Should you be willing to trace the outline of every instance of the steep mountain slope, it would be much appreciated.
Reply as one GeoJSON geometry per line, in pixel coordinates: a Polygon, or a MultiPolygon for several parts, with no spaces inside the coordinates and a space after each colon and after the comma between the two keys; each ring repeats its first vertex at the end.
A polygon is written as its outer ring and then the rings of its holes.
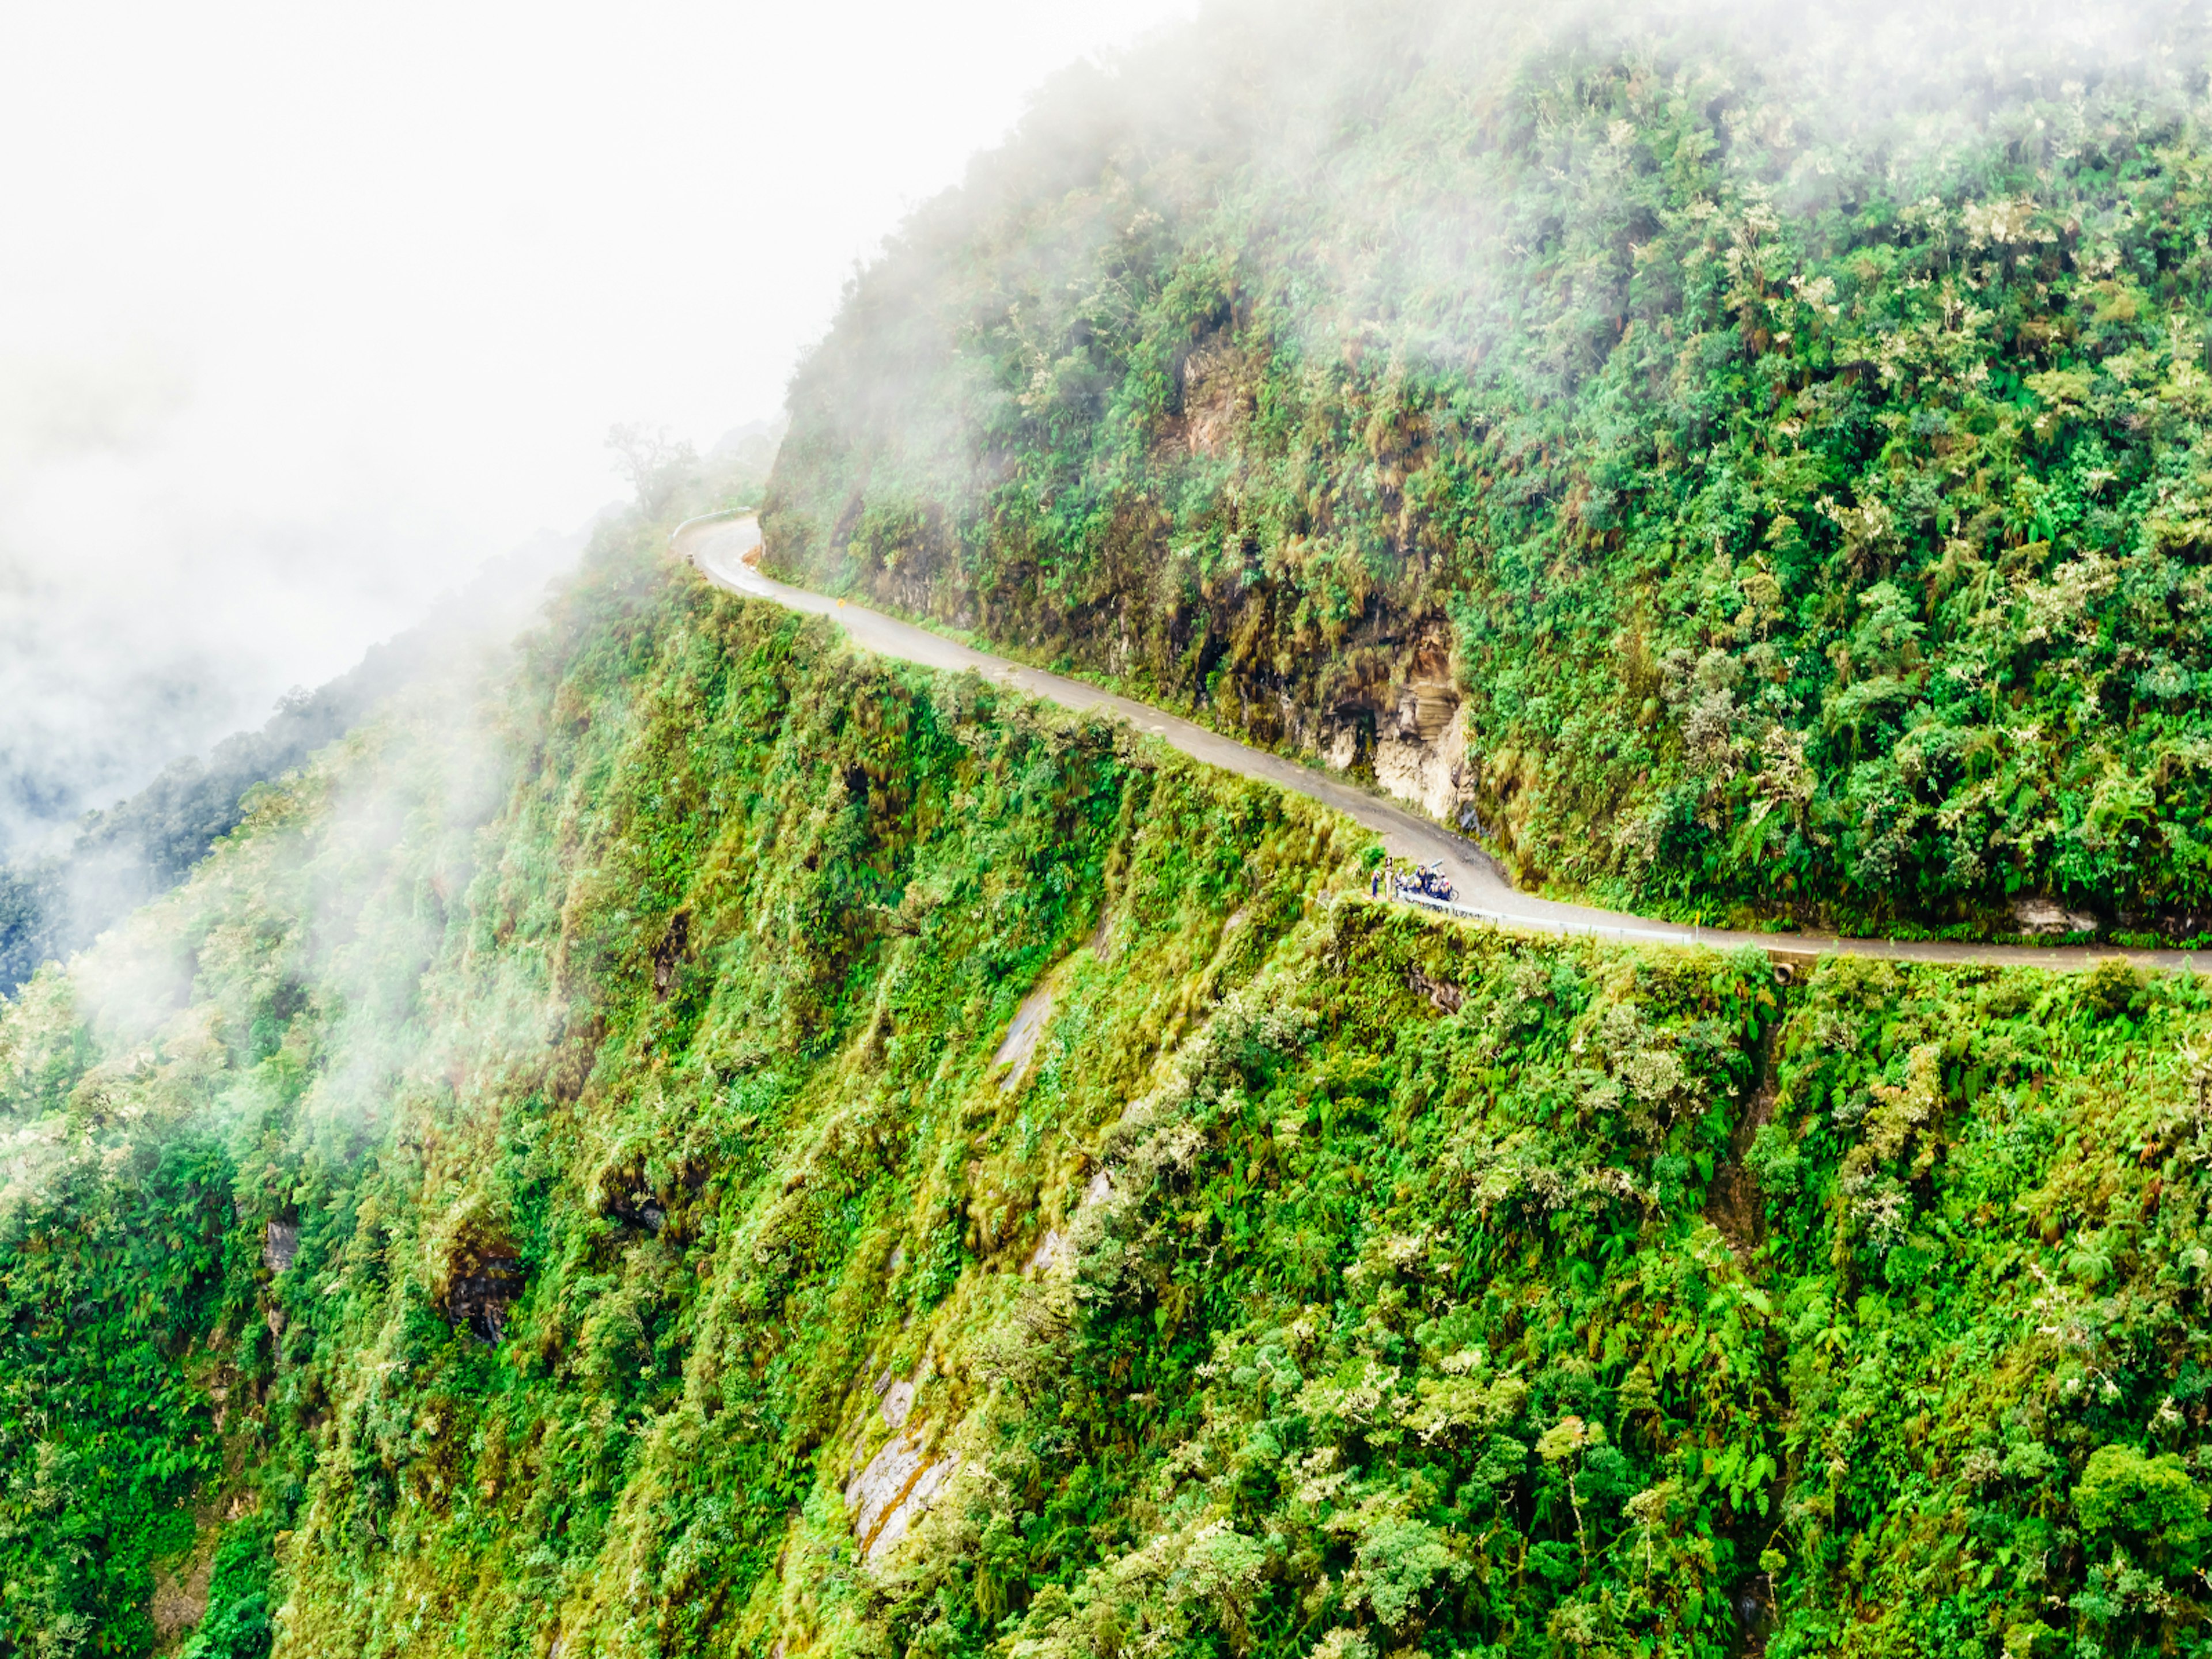
{"type": "Polygon", "coordinates": [[[2197,981],[1832,965],[1793,985],[1759,958],[1519,939],[1368,903],[1360,836],[1314,807],[988,689],[847,655],[823,627],[720,595],[656,556],[665,526],[613,533],[476,723],[403,705],[268,794],[185,887],[0,1010],[0,1650],[217,1655],[1058,1655],[1661,1652],[2203,1650],[2206,1533],[2205,1204],[2212,1151],[2212,1001],[2197,981]]]}
{"type": "Polygon", "coordinates": [[[1998,935],[2052,929],[2183,940],[2212,927],[2207,589],[2207,31],[2197,9],[2160,5],[1551,8],[1318,0],[1291,9],[1218,7],[1109,70],[1068,76],[962,189],[923,210],[854,287],[837,325],[801,374],[765,520],[772,566],[1117,680],[1247,735],[1349,768],[1486,836],[1524,878],[1641,910],[1998,935]]]}

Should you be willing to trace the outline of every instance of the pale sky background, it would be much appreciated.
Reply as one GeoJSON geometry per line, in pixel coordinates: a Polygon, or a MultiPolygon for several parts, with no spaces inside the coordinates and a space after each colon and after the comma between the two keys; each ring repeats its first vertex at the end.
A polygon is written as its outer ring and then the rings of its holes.
{"type": "MultiPolygon", "coordinates": [[[[846,276],[911,208],[959,179],[968,156],[1002,137],[1048,72],[1190,13],[1190,0],[944,0],[943,3],[270,4],[20,0],[0,15],[0,797],[57,769],[103,805],[176,754],[261,719],[286,687],[329,678],[489,557],[544,529],[572,530],[621,493],[602,441],[617,420],[664,424],[704,448],[732,425],[775,414],[796,355],[826,328],[846,276]]],[[[0,853],[21,822],[0,799],[0,853]]]]}

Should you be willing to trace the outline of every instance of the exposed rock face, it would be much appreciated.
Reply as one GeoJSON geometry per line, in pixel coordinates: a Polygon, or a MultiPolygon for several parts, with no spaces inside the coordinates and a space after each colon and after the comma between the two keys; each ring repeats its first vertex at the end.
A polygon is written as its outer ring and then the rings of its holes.
{"type": "Polygon", "coordinates": [[[190,1557],[180,1565],[157,1576],[150,1613],[157,1636],[165,1644],[175,1642],[200,1622],[206,1612],[211,1579],[212,1558],[217,1534],[212,1528],[204,1528],[190,1557]]]}
{"type": "Polygon", "coordinates": [[[1408,988],[1418,994],[1425,995],[1441,1014],[1456,1013],[1465,1004],[1465,991],[1451,981],[1433,979],[1416,968],[1409,970],[1407,977],[1408,988]]]}
{"type": "Polygon", "coordinates": [[[1255,370],[1244,354],[1226,339],[1216,337],[1191,352],[1178,373],[1182,414],[1170,422],[1168,435],[1171,442],[1179,437],[1186,453],[1211,457],[1221,455],[1234,447],[1252,411],[1255,401],[1249,387],[1255,370]]]}
{"type": "Polygon", "coordinates": [[[1076,1213],[1063,1224],[1069,1231],[1049,1226],[1021,1270],[1025,1277],[1072,1272],[1082,1235],[1081,1224],[1084,1215],[1110,1197],[1114,1188],[1109,1171],[1102,1168],[1094,1172],[1076,1206],[1076,1213]]]}
{"type": "Polygon", "coordinates": [[[1374,721],[1373,772],[1378,787],[1441,822],[1452,823],[1474,796],[1460,696],[1441,659],[1425,653],[1415,660],[1413,677],[1376,695],[1389,701],[1382,708],[1358,702],[1340,704],[1321,733],[1320,749],[1328,767],[1340,771],[1350,769],[1360,757],[1363,728],[1370,717],[1374,721]]]}
{"type": "Polygon", "coordinates": [[[452,1328],[466,1328],[482,1340],[495,1346],[501,1340],[509,1309],[523,1292],[526,1278],[520,1254],[504,1222],[480,1197],[466,1200],[433,1236],[428,1245],[434,1297],[452,1328]]]}
{"type": "Polygon", "coordinates": [[[2032,934],[2056,934],[2095,931],[2100,922],[2094,914],[2069,910],[2049,898],[2025,897],[2014,902],[2013,913],[2022,932],[2032,934]]]}
{"type": "Polygon", "coordinates": [[[887,1376],[878,1385],[879,1412],[887,1427],[895,1430],[903,1427],[911,1412],[916,1385],[908,1379],[891,1379],[887,1376]]]}
{"type": "Polygon", "coordinates": [[[1057,1230],[1048,1228],[1042,1240],[1024,1266],[1024,1273],[1030,1273],[1049,1268],[1060,1255],[1063,1243],[1061,1236],[1057,1230]]]}
{"type": "Polygon", "coordinates": [[[955,1455],[925,1466],[898,1502],[884,1517],[872,1540],[867,1545],[866,1558],[871,1565],[890,1550],[931,1506],[959,1468],[960,1460],[955,1455]]]}
{"type": "Polygon", "coordinates": [[[1030,994],[1018,1008],[1004,1040],[994,1057],[993,1066],[1006,1068],[999,1084],[1002,1091],[1010,1091],[1018,1086],[1028,1070],[1039,1036],[1054,1009],[1054,992],[1050,978],[1030,994]]]}
{"type": "Polygon", "coordinates": [[[263,1258],[264,1265],[271,1273],[282,1273],[290,1267],[298,1254],[299,1230],[297,1224],[271,1220],[265,1224],[263,1258]]]}
{"type": "Polygon", "coordinates": [[[448,1322],[456,1326],[465,1325],[482,1340],[496,1346],[503,1335],[507,1310],[522,1291],[524,1277],[520,1261],[512,1258],[483,1258],[471,1272],[458,1275],[452,1280],[445,1302],[448,1322]]]}
{"type": "Polygon", "coordinates": [[[1466,740],[1457,691],[1447,683],[1427,681],[1411,684],[1402,691],[1394,724],[1378,726],[1375,768],[1376,781],[1384,790],[1443,822],[1451,822],[1472,792],[1466,788],[1466,740]]]}
{"type": "Polygon", "coordinates": [[[961,1465],[957,1454],[933,1460],[926,1454],[918,1431],[900,1434],[882,1448],[847,1487],[843,1498],[866,1561],[872,1565],[888,1553],[932,1505],[961,1465]]]}

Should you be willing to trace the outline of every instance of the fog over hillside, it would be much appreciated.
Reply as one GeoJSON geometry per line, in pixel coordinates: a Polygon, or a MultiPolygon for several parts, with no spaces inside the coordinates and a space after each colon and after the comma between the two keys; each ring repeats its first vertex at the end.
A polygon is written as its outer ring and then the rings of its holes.
{"type": "Polygon", "coordinates": [[[623,491],[602,444],[612,422],[663,427],[703,451],[735,422],[775,411],[796,353],[824,326],[845,275],[911,204],[955,181],[969,154],[1003,133],[1045,70],[1172,15],[1175,0],[968,0],[922,13],[860,3],[791,10],[673,3],[592,13],[500,3],[309,11],[238,0],[191,9],[118,3],[15,10],[0,52],[0,198],[9,208],[0,280],[0,857],[137,789],[171,760],[261,722],[288,688],[321,684],[481,565],[548,529],[567,534],[623,491]]]}

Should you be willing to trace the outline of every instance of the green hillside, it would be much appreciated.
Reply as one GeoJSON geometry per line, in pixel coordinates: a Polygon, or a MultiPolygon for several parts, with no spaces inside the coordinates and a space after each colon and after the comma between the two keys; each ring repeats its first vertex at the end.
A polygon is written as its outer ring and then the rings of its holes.
{"type": "Polygon", "coordinates": [[[2197,981],[1830,963],[1793,982],[1759,958],[1516,939],[1370,903],[1360,834],[1315,807],[984,687],[847,655],[823,626],[714,593],[637,527],[613,535],[472,726],[403,705],[268,794],[185,887],[0,1009],[0,1652],[498,1656],[1296,1656],[2202,1652],[2206,1645],[2205,1204],[2212,1185],[2212,1003],[2197,981]]]}
{"type": "Polygon", "coordinates": [[[1071,72],[960,190],[924,209],[853,286],[837,324],[799,375],[766,522],[772,564],[1113,680],[1252,738],[1351,768],[1480,833],[1527,884],[1667,914],[1993,937],[2052,930],[2180,941],[2212,933],[2207,657],[2212,184],[2204,103],[2212,46],[2198,9],[2166,5],[1542,8],[1304,3],[1214,9],[1108,70],[1071,72]]]}
{"type": "MultiPolygon", "coordinates": [[[[854,654],[830,625],[718,592],[665,552],[672,521],[720,495],[634,430],[640,510],[608,524],[515,657],[399,692],[298,766],[299,732],[116,815],[170,892],[0,999],[0,1659],[1435,1659],[2212,1656],[2212,983],[2194,975],[1820,961],[1518,935],[1371,899],[1372,841],[1322,807],[990,684],[854,654]]],[[[771,565],[1104,680],[1372,782],[1481,835],[1525,881],[1659,913],[1885,930],[2185,939],[2212,933],[2207,555],[2212,542],[2212,40],[2197,12],[2130,6],[1520,8],[1296,3],[1212,7],[1116,64],[1073,71],[867,269],[800,374],[763,518],[771,565]]],[[[25,969],[64,935],[21,906],[16,927],[25,969]]]]}

